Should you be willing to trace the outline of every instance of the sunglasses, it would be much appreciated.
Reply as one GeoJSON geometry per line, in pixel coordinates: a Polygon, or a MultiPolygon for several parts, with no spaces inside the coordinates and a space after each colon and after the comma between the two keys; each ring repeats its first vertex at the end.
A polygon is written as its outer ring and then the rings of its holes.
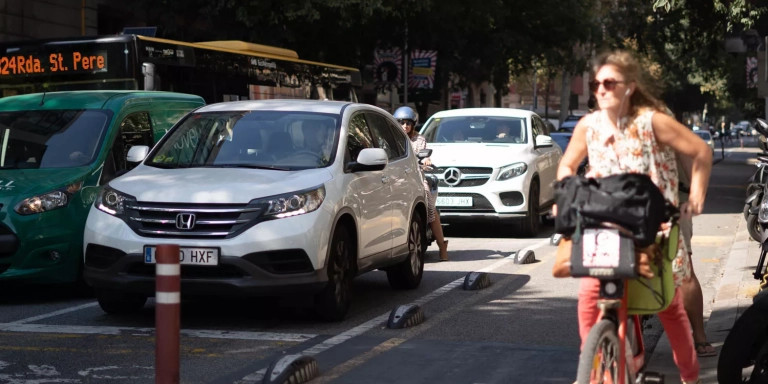
{"type": "Polygon", "coordinates": [[[601,82],[596,80],[594,80],[589,82],[589,87],[591,92],[594,93],[598,91],[600,85],[602,84],[606,91],[613,91],[618,83],[625,83],[625,81],[621,81],[613,79],[606,79],[601,82]]]}
{"type": "Polygon", "coordinates": [[[397,120],[400,125],[405,125],[403,124],[411,125],[415,125],[413,120],[407,119],[400,119],[398,120],[397,120]]]}

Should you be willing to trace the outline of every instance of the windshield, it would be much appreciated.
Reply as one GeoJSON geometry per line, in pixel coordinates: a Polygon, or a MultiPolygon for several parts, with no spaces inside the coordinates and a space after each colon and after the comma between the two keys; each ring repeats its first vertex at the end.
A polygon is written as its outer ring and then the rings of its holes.
{"type": "Polygon", "coordinates": [[[189,116],[168,134],[146,162],[147,165],[166,168],[211,167],[241,167],[291,170],[326,167],[333,162],[338,141],[339,116],[315,113],[270,111],[238,111],[224,112],[195,113],[189,116]]]}
{"type": "Polygon", "coordinates": [[[527,143],[527,133],[525,119],[512,117],[466,116],[435,118],[428,121],[421,131],[428,142],[445,143],[478,142],[513,143],[527,143]]]}
{"type": "Polygon", "coordinates": [[[0,169],[38,168],[63,168],[83,166],[91,163],[96,159],[110,119],[110,112],[98,110],[43,110],[39,111],[24,111],[0,112],[0,169]]]}
{"type": "Polygon", "coordinates": [[[702,138],[702,139],[707,140],[711,139],[711,136],[709,132],[703,131],[694,131],[694,133],[695,133],[702,138]]]}

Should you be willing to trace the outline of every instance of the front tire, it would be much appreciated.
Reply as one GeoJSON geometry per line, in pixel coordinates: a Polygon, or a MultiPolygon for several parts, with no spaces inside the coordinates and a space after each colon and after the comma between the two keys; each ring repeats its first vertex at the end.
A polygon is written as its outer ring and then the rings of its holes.
{"type": "Polygon", "coordinates": [[[540,197],[539,194],[540,189],[538,180],[533,180],[530,186],[528,200],[528,210],[526,216],[520,224],[520,231],[522,236],[527,237],[533,237],[537,235],[540,227],[539,202],[540,197]]]}
{"type": "Polygon", "coordinates": [[[406,260],[386,270],[387,277],[391,287],[397,289],[413,289],[418,287],[423,276],[424,258],[423,244],[425,240],[424,220],[422,220],[420,214],[414,212],[409,228],[408,235],[408,256],[406,260]]]}
{"type": "Polygon", "coordinates": [[[598,382],[610,382],[614,383],[618,381],[619,345],[619,341],[616,326],[611,320],[603,319],[593,326],[588,335],[580,354],[577,373],[577,382],[580,384],[586,384],[598,382]]]}
{"type": "Polygon", "coordinates": [[[329,321],[339,321],[343,320],[347,313],[351,303],[352,280],[354,276],[354,271],[352,267],[353,253],[352,240],[347,230],[344,226],[340,226],[335,229],[329,252],[326,269],[328,280],[326,287],[319,293],[315,297],[315,310],[322,319],[329,321]]]}
{"type": "Polygon", "coordinates": [[[754,215],[748,215],[746,223],[747,223],[747,229],[751,238],[757,242],[761,242],[762,233],[763,229],[757,218],[759,216],[756,214],[754,215]]]}
{"type": "Polygon", "coordinates": [[[147,297],[143,295],[131,293],[126,293],[117,291],[97,289],[95,291],[95,295],[100,306],[104,312],[115,315],[132,313],[140,311],[144,306],[147,300],[147,297]]]}

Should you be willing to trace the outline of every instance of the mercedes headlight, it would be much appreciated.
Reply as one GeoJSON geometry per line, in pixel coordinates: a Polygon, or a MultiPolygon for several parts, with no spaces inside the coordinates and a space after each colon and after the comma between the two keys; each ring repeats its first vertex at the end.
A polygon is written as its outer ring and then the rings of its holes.
{"type": "Polygon", "coordinates": [[[39,195],[27,198],[18,203],[13,210],[21,215],[30,215],[49,211],[67,206],[73,194],[82,188],[82,181],[80,181],[69,185],[61,189],[52,191],[39,195]]]}
{"type": "Polygon", "coordinates": [[[257,204],[267,206],[266,210],[263,215],[281,218],[295,216],[308,213],[314,211],[320,207],[325,197],[325,189],[323,185],[314,189],[290,193],[257,200],[257,204]]]}
{"type": "Polygon", "coordinates": [[[95,207],[100,210],[109,214],[117,216],[124,214],[126,202],[134,202],[137,200],[132,196],[122,193],[107,186],[101,189],[97,198],[94,203],[95,207]]]}
{"type": "Polygon", "coordinates": [[[501,168],[496,180],[501,181],[507,180],[523,174],[527,171],[527,164],[522,162],[506,166],[501,168]]]}

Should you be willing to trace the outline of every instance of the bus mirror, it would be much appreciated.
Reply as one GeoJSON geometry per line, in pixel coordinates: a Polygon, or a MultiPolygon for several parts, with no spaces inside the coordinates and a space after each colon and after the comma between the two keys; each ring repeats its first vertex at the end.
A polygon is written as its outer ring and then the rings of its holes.
{"type": "Polygon", "coordinates": [[[126,156],[126,161],[132,163],[137,163],[143,161],[146,157],[149,151],[149,147],[144,145],[136,145],[131,147],[130,147],[126,156]]]}
{"type": "Polygon", "coordinates": [[[155,64],[146,62],[142,63],[142,73],[144,77],[144,90],[151,91],[156,90],[155,81],[156,77],[155,73],[155,64]]]}

